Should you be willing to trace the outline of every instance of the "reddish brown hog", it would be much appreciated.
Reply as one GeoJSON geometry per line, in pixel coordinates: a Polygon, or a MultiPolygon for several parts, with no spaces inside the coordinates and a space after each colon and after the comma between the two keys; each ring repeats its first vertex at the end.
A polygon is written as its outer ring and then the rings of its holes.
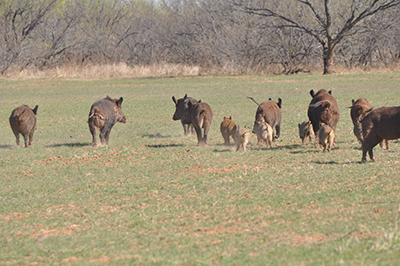
{"type": "Polygon", "coordinates": [[[320,121],[329,125],[336,132],[336,128],[339,118],[339,111],[337,102],[335,98],[331,95],[331,91],[327,92],[326,90],[322,89],[315,93],[313,89],[309,92],[313,99],[312,99],[309,105],[308,112],[308,116],[313,126],[313,131],[318,133],[320,121]]]}
{"type": "Polygon", "coordinates": [[[221,123],[220,126],[220,130],[222,135],[224,139],[224,143],[225,145],[229,145],[230,143],[230,137],[234,138],[234,134],[235,134],[237,128],[235,122],[233,121],[231,115],[228,119],[228,117],[224,117],[224,119],[221,123]]]}
{"type": "MultiPolygon", "coordinates": [[[[350,108],[350,114],[353,124],[354,128],[353,131],[356,137],[362,145],[363,139],[361,125],[362,120],[373,108],[365,98],[360,98],[357,100],[355,102],[353,98],[352,102],[352,106],[350,108]]],[[[386,149],[389,149],[389,141],[385,139],[386,149]]],[[[384,141],[380,142],[380,145],[383,149],[383,142],[384,141]]]]}
{"type": "Polygon", "coordinates": [[[109,145],[109,140],[110,132],[112,128],[116,122],[126,123],[126,118],[122,112],[121,107],[123,101],[122,97],[118,99],[113,99],[108,96],[104,98],[95,102],[91,107],[89,115],[88,122],[89,128],[93,138],[92,145],[97,147],[97,131],[100,131],[99,137],[102,145],[109,145]]]}
{"type": "MultiPolygon", "coordinates": [[[[277,103],[273,101],[270,99],[261,103],[258,108],[256,112],[255,119],[255,121],[268,123],[275,131],[274,139],[278,139],[280,135],[281,113],[282,100],[283,99],[279,98],[277,103]]],[[[258,140],[258,145],[261,145],[260,140],[258,140]]]]}
{"type": "Polygon", "coordinates": [[[194,105],[189,101],[188,105],[189,109],[190,121],[193,125],[195,129],[197,136],[198,142],[198,146],[201,146],[207,144],[207,137],[213,118],[213,114],[210,106],[206,103],[201,102],[201,100],[200,100],[195,104],[194,105]],[[201,130],[204,129],[204,132],[201,130]]]}
{"type": "Polygon", "coordinates": [[[362,162],[366,162],[366,156],[367,151],[371,160],[374,161],[375,159],[373,155],[373,148],[384,139],[387,140],[397,139],[400,138],[400,106],[396,107],[383,107],[374,109],[370,112],[364,118],[361,122],[362,126],[362,132],[364,139],[362,145],[362,162]]]}
{"type": "Polygon", "coordinates": [[[24,139],[25,145],[26,148],[32,145],[33,137],[34,132],[37,127],[36,115],[38,108],[37,104],[34,109],[30,109],[27,105],[23,105],[18,107],[13,110],[9,119],[10,125],[13,132],[16,138],[16,143],[18,146],[20,142],[19,138],[19,134],[22,134],[24,139]]]}
{"type": "Polygon", "coordinates": [[[186,93],[184,97],[177,100],[173,95],[172,99],[175,104],[176,109],[173,118],[174,121],[179,120],[181,120],[182,125],[184,129],[184,135],[186,136],[190,134],[194,134],[194,128],[190,121],[188,104],[190,101],[193,106],[197,103],[197,100],[191,97],[187,97],[186,93]]]}

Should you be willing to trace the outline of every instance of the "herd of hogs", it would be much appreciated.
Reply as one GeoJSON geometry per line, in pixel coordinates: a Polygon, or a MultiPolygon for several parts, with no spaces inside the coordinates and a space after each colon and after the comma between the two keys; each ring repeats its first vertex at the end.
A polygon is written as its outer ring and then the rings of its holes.
{"type": "MultiPolygon", "coordinates": [[[[373,149],[378,143],[382,146],[384,141],[388,150],[389,140],[400,138],[400,107],[381,107],[374,110],[365,98],[360,98],[352,103],[350,113],[354,128],[354,134],[362,145],[362,162],[366,162],[367,151],[370,158],[374,162],[373,149]]],[[[309,91],[312,98],[308,108],[308,114],[309,120],[297,125],[303,145],[308,137],[311,141],[315,131],[316,142],[324,147],[324,151],[330,151],[335,144],[335,132],[339,117],[338,103],[330,91],[322,89],[315,94],[314,90],[309,91]]],[[[199,146],[207,144],[207,137],[213,118],[213,113],[211,108],[208,104],[186,96],[177,100],[173,95],[172,99],[175,104],[176,109],[172,120],[180,120],[184,129],[184,135],[196,133],[199,146]]],[[[99,134],[101,145],[108,145],[111,130],[116,122],[126,123],[126,118],[120,109],[124,98],[114,99],[108,96],[97,101],[91,106],[88,119],[88,123],[92,138],[92,146],[98,146],[97,134],[99,134]]],[[[273,141],[280,137],[281,111],[282,101],[280,97],[276,103],[270,99],[259,104],[254,99],[249,97],[258,105],[252,132],[257,135],[258,145],[264,143],[271,148],[273,141]]],[[[36,117],[38,106],[33,109],[23,105],[14,109],[9,119],[11,128],[16,138],[17,145],[19,145],[19,133],[23,136],[26,148],[32,144],[33,135],[36,125],[36,117]]],[[[238,151],[241,147],[245,150],[250,137],[250,131],[245,127],[238,127],[230,117],[225,117],[219,126],[226,145],[230,145],[230,137],[234,139],[238,151]]]]}

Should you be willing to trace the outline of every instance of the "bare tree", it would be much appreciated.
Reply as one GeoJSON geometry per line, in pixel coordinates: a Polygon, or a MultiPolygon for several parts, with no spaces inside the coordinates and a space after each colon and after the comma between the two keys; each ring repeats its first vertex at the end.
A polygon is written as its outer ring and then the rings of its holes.
{"type": "Polygon", "coordinates": [[[253,1],[249,6],[248,1],[239,0],[233,3],[241,10],[247,13],[267,17],[276,18],[281,22],[280,27],[296,28],[308,34],[313,37],[321,44],[324,71],[324,75],[332,72],[334,53],[335,55],[335,49],[340,42],[347,37],[358,31],[357,26],[367,19],[383,11],[394,7],[400,4],[400,0],[350,0],[338,2],[329,0],[320,1],[306,0],[289,0],[280,2],[272,1],[253,1]]]}
{"type": "Polygon", "coordinates": [[[21,54],[28,50],[30,45],[32,45],[32,40],[28,40],[28,38],[43,21],[46,14],[50,11],[57,0],[34,0],[30,1],[19,0],[15,1],[2,1],[0,5],[1,13],[2,14],[0,18],[2,27],[0,38],[1,51],[0,54],[1,65],[0,72],[2,74],[13,64],[20,58],[21,54]]]}

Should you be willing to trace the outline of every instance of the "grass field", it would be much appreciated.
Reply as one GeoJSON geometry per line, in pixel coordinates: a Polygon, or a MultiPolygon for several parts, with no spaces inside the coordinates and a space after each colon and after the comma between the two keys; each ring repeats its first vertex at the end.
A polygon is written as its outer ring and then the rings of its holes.
{"type": "Polygon", "coordinates": [[[375,146],[376,162],[361,163],[361,149],[353,133],[348,107],[353,99],[365,97],[374,107],[400,105],[400,73],[379,74],[272,76],[246,76],[140,79],[87,80],[50,79],[0,80],[1,105],[0,112],[0,265],[27,264],[108,265],[400,265],[400,231],[398,227],[400,206],[400,143],[392,140],[389,152],[375,146]],[[224,116],[230,116],[240,126],[252,126],[257,106],[247,96],[261,102],[270,98],[283,100],[281,136],[270,150],[256,145],[256,136],[252,135],[248,151],[233,152],[233,146],[225,147],[218,127],[224,116]],[[311,98],[309,90],[331,89],[339,104],[340,118],[337,129],[337,146],[329,153],[323,153],[321,148],[309,142],[302,147],[297,125],[307,119],[307,109],[311,98]],[[214,114],[207,147],[197,147],[196,136],[184,137],[181,122],[172,120],[174,106],[171,97],[182,98],[185,93],[210,105],[214,114]],[[111,133],[110,146],[92,148],[87,119],[91,104],[107,95],[115,98],[123,96],[122,110],[129,122],[116,124],[111,133]],[[38,126],[31,148],[17,147],[8,120],[12,110],[23,103],[33,107],[38,104],[38,126]]]}

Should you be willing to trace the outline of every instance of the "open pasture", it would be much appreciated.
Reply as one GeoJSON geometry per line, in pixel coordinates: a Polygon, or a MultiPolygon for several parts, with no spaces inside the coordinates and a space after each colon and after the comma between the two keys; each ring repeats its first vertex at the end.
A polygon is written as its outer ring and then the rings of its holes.
{"type": "Polygon", "coordinates": [[[398,227],[400,206],[400,143],[392,140],[389,152],[375,146],[376,162],[361,163],[360,145],[353,134],[349,110],[351,99],[366,98],[374,107],[400,105],[400,73],[384,73],[380,74],[272,76],[241,76],[145,79],[81,80],[57,79],[1,80],[0,136],[0,265],[22,264],[115,265],[200,265],[204,264],[241,265],[395,265],[400,263],[400,231],[398,227]],[[224,116],[231,116],[237,125],[252,127],[257,106],[246,96],[250,96],[260,103],[270,97],[275,101],[282,97],[282,114],[281,135],[271,149],[256,146],[256,136],[252,134],[248,150],[233,152],[234,145],[224,146],[219,127],[224,116]],[[330,89],[339,103],[340,117],[336,133],[336,147],[329,153],[309,142],[302,147],[297,124],[307,119],[307,109],[311,98],[309,90],[330,89]],[[207,146],[198,148],[196,136],[184,137],[180,121],[173,121],[174,105],[171,96],[181,98],[186,94],[211,105],[214,115],[207,146]],[[126,124],[118,123],[112,128],[109,147],[92,147],[87,120],[91,104],[107,95],[124,98],[122,110],[128,120],[126,124]],[[38,104],[37,127],[31,148],[17,147],[8,120],[12,110],[23,104],[33,107],[38,104]]]}

